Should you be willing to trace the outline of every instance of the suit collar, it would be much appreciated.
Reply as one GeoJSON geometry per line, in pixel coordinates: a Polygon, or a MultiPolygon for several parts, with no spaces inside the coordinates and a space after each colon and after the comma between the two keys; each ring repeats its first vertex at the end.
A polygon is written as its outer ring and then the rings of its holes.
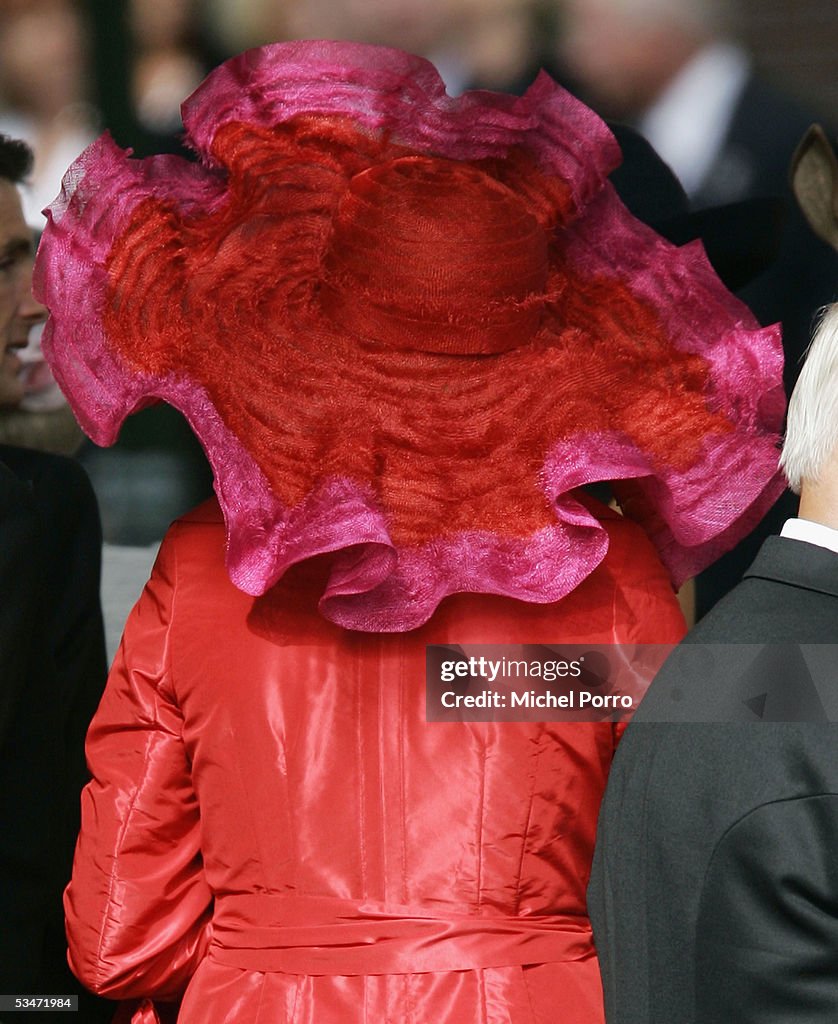
{"type": "Polygon", "coordinates": [[[838,554],[825,548],[788,537],[772,536],[765,541],[754,562],[743,578],[758,578],[777,581],[801,588],[838,597],[838,554]]]}
{"type": "Polygon", "coordinates": [[[790,518],[784,524],[781,531],[781,536],[817,545],[832,551],[838,553],[838,530],[825,524],[801,518],[790,518]]]}

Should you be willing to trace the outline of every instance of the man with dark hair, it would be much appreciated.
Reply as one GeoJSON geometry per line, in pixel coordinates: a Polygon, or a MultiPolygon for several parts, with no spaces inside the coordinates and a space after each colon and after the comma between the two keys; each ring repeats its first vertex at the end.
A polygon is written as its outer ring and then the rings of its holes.
{"type": "MultiPolygon", "coordinates": [[[[74,837],[78,827],[78,796],[86,774],[83,753],[84,732],[103,688],[106,669],[100,604],[98,596],[101,542],[97,505],[85,473],[74,461],[56,455],[0,445],[0,994],[61,994],[80,991],[65,965],[61,892],[69,876],[74,837]]],[[[0,407],[16,407],[23,395],[17,350],[26,344],[30,329],[45,318],[45,310],[31,295],[33,248],[31,232],[23,219],[17,185],[31,168],[31,153],[26,144],[0,136],[0,407]]],[[[85,1020],[98,1020],[96,1007],[85,1005],[85,1020]]]]}
{"type": "Polygon", "coordinates": [[[14,139],[7,136],[0,136],[0,177],[3,181],[18,185],[31,173],[33,162],[33,155],[29,145],[22,140],[14,139]]]}
{"type": "Polygon", "coordinates": [[[45,309],[31,297],[31,275],[33,252],[32,234],[23,217],[17,186],[31,168],[31,152],[23,142],[0,136],[0,408],[17,406],[23,397],[23,385],[20,375],[21,364],[15,351],[26,346],[30,329],[45,318],[45,309]]]}

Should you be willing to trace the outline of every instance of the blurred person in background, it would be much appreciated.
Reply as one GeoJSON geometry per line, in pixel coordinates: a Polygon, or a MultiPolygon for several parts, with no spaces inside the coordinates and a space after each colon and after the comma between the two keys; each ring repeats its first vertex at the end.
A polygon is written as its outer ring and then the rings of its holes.
{"type": "Polygon", "coordinates": [[[468,88],[484,88],[516,93],[525,91],[542,65],[550,69],[555,63],[548,49],[552,35],[543,31],[544,9],[531,0],[340,0],[290,0],[283,4],[256,0],[209,0],[204,6],[211,35],[231,52],[284,39],[344,39],[402,48],[430,58],[442,73],[449,94],[457,94],[468,88]]]}
{"type": "Polygon", "coordinates": [[[435,64],[450,95],[459,94],[467,85],[470,73],[463,50],[464,33],[467,25],[464,0],[343,0],[336,4],[323,0],[293,0],[285,10],[285,26],[289,39],[335,38],[401,48],[426,57],[435,64]]]}
{"type": "Polygon", "coordinates": [[[22,187],[23,208],[27,223],[40,232],[45,221],[41,212],[57,195],[65,169],[98,133],[98,118],[89,98],[85,25],[77,4],[69,0],[13,0],[0,6],[0,132],[26,140],[34,152],[34,165],[22,187]]]}
{"type": "MultiPolygon", "coordinates": [[[[96,135],[97,115],[89,100],[85,27],[77,3],[67,0],[9,0],[0,6],[0,132],[27,141],[34,153],[34,165],[21,187],[24,215],[28,224],[39,233],[45,223],[41,211],[57,195],[64,170],[96,135]]],[[[42,357],[39,344],[40,331],[33,331],[27,348],[19,355],[25,365],[22,377],[26,392],[17,409],[0,417],[0,440],[71,454],[78,449],[83,439],[42,357]]]]}
{"type": "Polygon", "coordinates": [[[607,117],[635,125],[673,170],[697,208],[785,190],[789,158],[811,119],[810,112],[758,77],[746,52],[731,34],[736,5],[720,0],[559,0],[560,52],[586,98],[607,117]]]}
{"type": "MultiPolygon", "coordinates": [[[[76,456],[90,476],[97,496],[108,543],[104,553],[103,602],[108,630],[108,653],[112,657],[128,611],[138,595],[159,542],[171,520],[211,493],[210,474],[204,458],[187,427],[171,410],[148,410],[133,419],[117,448],[104,453],[85,440],[40,352],[40,326],[30,331],[28,345],[15,351],[15,388],[21,392],[20,400],[0,406],[0,443],[76,456]]],[[[35,158],[20,185],[25,217],[32,229],[39,233],[45,222],[41,212],[58,194],[65,169],[96,135],[98,115],[92,102],[91,53],[83,5],[73,0],[6,0],[0,7],[0,130],[28,141],[35,158]]],[[[167,70],[196,35],[189,19],[195,14],[192,4],[153,4],[134,0],[129,12],[136,37],[130,49],[138,55],[134,80],[140,110],[154,119],[155,141],[165,138],[174,149],[181,145],[172,138],[180,132],[179,104],[204,73],[182,79],[173,87],[184,91],[168,100],[169,119],[163,132],[163,98],[155,80],[172,78],[167,70]],[[142,99],[153,91],[156,99],[142,99]],[[174,108],[177,126],[170,120],[174,108]]]]}
{"type": "Polygon", "coordinates": [[[550,12],[542,5],[531,0],[461,0],[463,12],[462,50],[465,65],[468,70],[468,88],[496,89],[518,94],[526,89],[543,67],[560,81],[564,76],[559,71],[551,42],[553,34],[549,29],[550,12]]]}
{"type": "MultiPolygon", "coordinates": [[[[83,749],[85,731],[103,690],[106,669],[99,592],[101,536],[95,498],[84,472],[72,459],[0,443],[0,991],[4,994],[81,994],[85,1021],[108,1020],[107,1007],[88,997],[68,972],[64,951],[61,893],[67,881],[79,819],[79,794],[87,778],[83,749]]],[[[30,330],[45,319],[46,311],[31,295],[33,249],[32,232],[24,219],[17,187],[31,168],[32,154],[25,144],[0,135],[0,410],[18,407],[25,393],[18,353],[26,344],[30,330]]]]}
{"type": "MultiPolygon", "coordinates": [[[[191,55],[197,47],[194,4],[112,4],[106,15],[79,0],[5,0],[0,6],[0,128],[26,140],[35,152],[34,162],[21,185],[26,219],[37,232],[45,225],[41,210],[59,194],[63,172],[99,130],[97,108],[104,94],[121,91],[111,74],[100,80],[94,72],[102,56],[95,47],[114,50],[120,37],[127,53],[137,53],[136,74],[132,80],[130,59],[117,69],[137,89],[139,109],[149,117],[155,143],[166,142],[161,148],[180,148],[179,103],[195,84],[195,77],[170,75],[172,65],[192,67],[198,58],[191,55]],[[94,46],[90,40],[94,14],[106,23],[94,46]],[[176,77],[172,90],[157,86],[176,77]]],[[[171,520],[211,493],[210,474],[202,453],[184,422],[170,409],[147,409],[132,418],[116,448],[104,453],[85,440],[40,354],[39,327],[30,332],[29,346],[15,352],[16,386],[23,391],[21,402],[0,408],[0,442],[74,455],[89,473],[99,502],[108,543],[105,553],[104,602],[109,628],[109,650],[112,655],[128,610],[138,595],[158,544],[171,520]]],[[[142,145],[139,126],[127,142],[142,145]]]]}
{"type": "MultiPolygon", "coordinates": [[[[776,261],[739,293],[763,324],[782,322],[785,358],[784,382],[789,395],[809,336],[813,310],[834,299],[838,285],[838,255],[811,234],[792,197],[787,170],[798,141],[817,116],[777,88],[764,81],[732,34],[736,5],[724,0],[560,0],[560,53],[584,97],[603,115],[635,125],[675,171],[696,209],[754,198],[778,197],[784,205],[786,225],[776,261]]],[[[741,577],[767,534],[777,531],[796,506],[788,491],[755,533],[696,580],[697,615],[701,616],[741,577]]]]}
{"type": "MultiPolygon", "coordinates": [[[[201,4],[201,16],[207,36],[213,41],[217,49],[229,56],[253,47],[287,38],[284,13],[294,0],[278,3],[273,0],[204,0],[201,4]]],[[[339,9],[339,4],[335,3],[335,8],[339,9]]],[[[318,0],[311,0],[316,5],[318,0]]]]}
{"type": "Polygon", "coordinates": [[[156,136],[179,136],[182,131],[180,105],[202,80],[208,69],[208,57],[199,0],[130,0],[128,24],[132,46],[131,92],[137,119],[144,128],[156,136]]]}

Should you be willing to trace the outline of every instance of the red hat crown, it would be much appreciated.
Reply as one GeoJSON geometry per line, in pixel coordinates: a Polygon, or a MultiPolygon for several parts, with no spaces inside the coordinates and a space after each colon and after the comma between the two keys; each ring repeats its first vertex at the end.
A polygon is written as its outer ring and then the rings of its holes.
{"type": "Polygon", "coordinates": [[[443,159],[409,156],[390,161],[355,176],[339,204],[325,258],[319,292],[321,309],[347,333],[390,348],[449,354],[485,354],[503,352],[524,344],[538,330],[548,275],[547,238],[543,228],[514,192],[474,167],[443,159]]]}

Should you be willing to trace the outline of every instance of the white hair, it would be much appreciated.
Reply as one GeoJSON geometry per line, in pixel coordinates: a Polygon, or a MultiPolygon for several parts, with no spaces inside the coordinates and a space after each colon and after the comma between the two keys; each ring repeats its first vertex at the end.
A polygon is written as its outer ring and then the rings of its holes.
{"type": "Polygon", "coordinates": [[[802,481],[817,481],[830,458],[838,451],[838,301],[823,310],[807,353],[805,362],[790,400],[787,419],[786,435],[780,463],[792,490],[799,494],[802,481]]]}

